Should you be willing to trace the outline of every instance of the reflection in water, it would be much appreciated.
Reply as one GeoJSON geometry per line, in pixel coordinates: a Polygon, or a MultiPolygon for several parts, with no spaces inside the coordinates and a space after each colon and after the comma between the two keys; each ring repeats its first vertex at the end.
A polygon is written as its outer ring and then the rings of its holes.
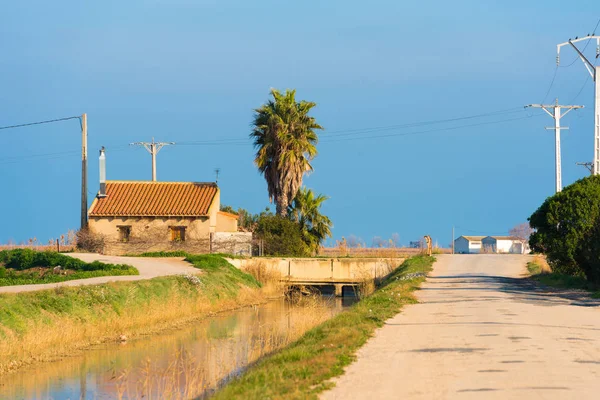
{"type": "Polygon", "coordinates": [[[209,318],[179,330],[122,344],[107,344],[86,351],[81,355],[51,363],[41,364],[30,370],[25,370],[0,378],[0,399],[84,399],[143,398],[189,398],[208,394],[228,379],[238,374],[250,363],[298,338],[307,330],[340,312],[343,307],[352,304],[352,299],[312,298],[303,304],[291,305],[283,300],[252,308],[243,309],[209,318]]]}

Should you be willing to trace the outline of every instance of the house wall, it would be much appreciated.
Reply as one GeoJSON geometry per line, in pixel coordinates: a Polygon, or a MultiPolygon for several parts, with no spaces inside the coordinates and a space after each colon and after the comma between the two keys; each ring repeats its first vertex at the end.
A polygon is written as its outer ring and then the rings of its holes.
{"type": "Polygon", "coordinates": [[[480,241],[470,241],[469,244],[469,253],[473,254],[477,254],[481,252],[482,244],[482,242],[480,241]]]}
{"type": "MultiPolygon", "coordinates": [[[[210,233],[212,229],[210,217],[188,218],[146,218],[109,217],[105,218],[93,217],[89,219],[89,228],[92,233],[101,236],[104,240],[104,254],[118,254],[137,253],[153,251],[187,251],[193,253],[205,253],[210,251],[210,233]],[[169,226],[186,226],[184,242],[172,242],[169,226]],[[120,241],[118,226],[131,226],[131,231],[129,243],[120,241]]],[[[216,213],[215,215],[215,226],[216,224],[216,213]]]]}
{"type": "Polygon", "coordinates": [[[217,213],[217,225],[216,232],[237,232],[238,228],[238,221],[237,217],[228,216],[227,214],[217,213]]]}
{"type": "Polygon", "coordinates": [[[236,255],[251,256],[252,254],[252,243],[253,237],[251,232],[216,232],[212,234],[211,252],[216,253],[223,253],[236,255]]]}
{"type": "Polygon", "coordinates": [[[481,240],[483,251],[481,252],[490,253],[497,253],[497,240],[491,237],[487,237],[481,240]]]}
{"type": "Polygon", "coordinates": [[[469,253],[469,242],[466,238],[462,237],[458,237],[460,238],[455,239],[454,244],[455,249],[454,249],[456,254],[465,254],[469,253]]]}

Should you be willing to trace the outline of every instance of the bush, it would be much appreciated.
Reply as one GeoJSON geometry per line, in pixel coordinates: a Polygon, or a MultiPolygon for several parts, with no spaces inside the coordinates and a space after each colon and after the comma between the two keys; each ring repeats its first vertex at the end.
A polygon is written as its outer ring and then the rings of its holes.
{"type": "Polygon", "coordinates": [[[79,230],[76,234],[76,244],[78,249],[90,252],[100,253],[104,250],[105,239],[102,235],[96,234],[91,232],[88,227],[79,230]]]}
{"type": "Polygon", "coordinates": [[[580,180],[567,187],[562,191],[550,197],[533,213],[529,219],[531,227],[537,230],[530,236],[530,246],[533,251],[546,254],[548,261],[554,272],[576,276],[584,276],[591,282],[600,283],[600,176],[594,175],[580,180]]]}
{"type": "Polygon", "coordinates": [[[260,215],[255,232],[258,238],[264,240],[264,254],[274,256],[306,256],[310,255],[310,250],[304,242],[300,226],[295,222],[287,218],[270,214],[260,215]]]}

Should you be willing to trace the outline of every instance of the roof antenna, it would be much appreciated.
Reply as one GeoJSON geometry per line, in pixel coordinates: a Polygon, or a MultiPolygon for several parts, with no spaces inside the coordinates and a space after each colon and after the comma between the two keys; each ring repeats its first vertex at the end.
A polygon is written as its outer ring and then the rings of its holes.
{"type": "Polygon", "coordinates": [[[216,176],[215,183],[218,184],[218,180],[220,171],[220,168],[215,168],[215,171],[214,169],[216,176]]]}

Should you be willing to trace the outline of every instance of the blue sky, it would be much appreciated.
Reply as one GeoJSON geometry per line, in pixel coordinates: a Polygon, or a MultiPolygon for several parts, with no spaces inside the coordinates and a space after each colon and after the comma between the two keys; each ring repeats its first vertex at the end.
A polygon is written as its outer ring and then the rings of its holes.
{"type": "MultiPolygon", "coordinates": [[[[333,219],[335,239],[354,234],[369,243],[374,236],[388,237],[397,232],[403,244],[429,233],[441,246],[450,243],[453,224],[457,234],[500,234],[526,219],[554,189],[554,143],[550,116],[517,108],[543,100],[555,71],[556,44],[591,32],[600,17],[597,1],[581,1],[565,6],[564,2],[491,2],[306,1],[302,2],[157,0],[119,2],[39,1],[5,2],[0,8],[0,126],[88,113],[91,194],[97,192],[97,149],[106,145],[108,179],[149,180],[151,158],[144,149],[126,146],[132,141],[204,141],[212,144],[165,147],[158,157],[158,179],[168,181],[213,181],[215,168],[221,168],[222,203],[258,212],[268,205],[266,184],[252,164],[254,150],[247,139],[253,110],[268,99],[269,88],[296,88],[298,98],[317,102],[314,115],[325,128],[313,172],[304,184],[331,197],[323,209],[333,219]],[[418,127],[377,130],[373,128],[483,114],[501,110],[511,113],[418,127]],[[456,128],[451,130],[415,133],[439,128],[456,128]],[[215,143],[228,138],[240,141],[215,143]]],[[[0,242],[36,237],[45,241],[79,225],[80,135],[77,119],[53,124],[0,131],[0,242]]],[[[575,161],[591,161],[593,150],[593,86],[580,61],[559,70],[545,102],[558,96],[561,103],[575,102],[587,106],[562,120],[571,130],[563,133],[563,179],[565,186],[587,174],[575,161]]],[[[572,50],[562,51],[562,66],[576,59],[572,50]]],[[[590,44],[587,53],[593,57],[596,44],[590,44]]]]}

